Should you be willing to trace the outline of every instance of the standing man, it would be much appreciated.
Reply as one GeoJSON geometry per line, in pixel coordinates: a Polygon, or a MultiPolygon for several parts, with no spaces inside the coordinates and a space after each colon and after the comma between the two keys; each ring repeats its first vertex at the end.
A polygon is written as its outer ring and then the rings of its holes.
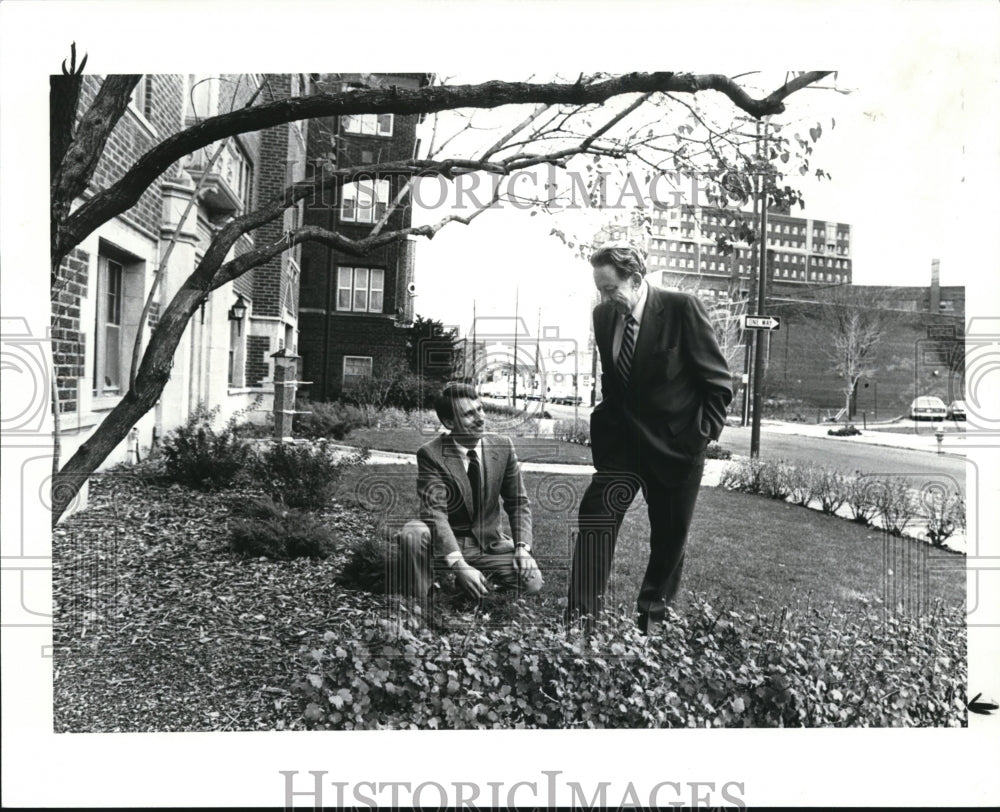
{"type": "Polygon", "coordinates": [[[732,394],[730,373],[704,306],[692,295],[659,289],[646,282],[644,260],[635,248],[603,246],[591,256],[594,283],[602,299],[593,312],[594,333],[602,364],[602,401],[591,414],[592,457],[596,471],[582,499],[569,588],[567,619],[600,615],[618,533],[625,514],[640,488],[647,503],[650,528],[650,558],[638,595],[638,625],[645,634],[663,619],[667,605],[679,590],[685,544],[702,475],[707,442],[720,436],[732,394]]]}
{"type": "Polygon", "coordinates": [[[426,599],[433,583],[433,562],[454,570],[456,584],[470,597],[481,598],[488,592],[487,574],[502,587],[518,590],[523,594],[536,594],[544,582],[531,554],[532,530],[530,507],[512,442],[506,437],[486,432],[483,408],[474,385],[453,382],[446,384],[435,403],[437,415],[449,433],[436,436],[417,451],[417,487],[421,520],[410,520],[399,533],[403,591],[422,601],[426,599]],[[511,527],[511,537],[501,529],[501,499],[511,527]]]}

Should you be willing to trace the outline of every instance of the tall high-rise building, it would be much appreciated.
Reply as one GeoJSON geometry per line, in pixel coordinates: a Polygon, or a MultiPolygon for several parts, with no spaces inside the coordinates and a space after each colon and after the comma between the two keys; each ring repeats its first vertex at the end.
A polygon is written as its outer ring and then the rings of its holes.
{"type": "MultiPolygon", "coordinates": [[[[648,276],[654,282],[668,288],[681,288],[697,294],[708,302],[735,297],[734,291],[747,290],[754,273],[751,244],[738,238],[736,213],[715,207],[695,205],[681,205],[653,210],[647,257],[648,276]],[[718,246],[721,238],[733,242],[733,250],[725,255],[718,246]]],[[[848,224],[795,217],[787,214],[769,213],[766,238],[768,254],[768,278],[772,292],[794,294],[795,290],[807,287],[846,284],[852,281],[851,228],[848,224]]]]}

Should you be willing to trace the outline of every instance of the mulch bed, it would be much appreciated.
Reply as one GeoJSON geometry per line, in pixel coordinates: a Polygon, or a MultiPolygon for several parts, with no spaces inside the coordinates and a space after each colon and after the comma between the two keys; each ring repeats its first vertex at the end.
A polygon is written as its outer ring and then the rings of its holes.
{"type": "MultiPolygon", "coordinates": [[[[344,554],[321,560],[242,559],[228,550],[228,525],[233,504],[248,494],[207,494],[118,472],[92,478],[88,509],[64,521],[53,533],[54,675],[54,728],[56,732],[126,732],[296,729],[301,726],[299,701],[288,693],[296,656],[302,646],[318,646],[324,633],[346,617],[376,612],[372,595],[345,589],[333,583],[344,554]]],[[[336,504],[319,514],[345,540],[372,533],[371,522],[360,509],[336,504]]]]}

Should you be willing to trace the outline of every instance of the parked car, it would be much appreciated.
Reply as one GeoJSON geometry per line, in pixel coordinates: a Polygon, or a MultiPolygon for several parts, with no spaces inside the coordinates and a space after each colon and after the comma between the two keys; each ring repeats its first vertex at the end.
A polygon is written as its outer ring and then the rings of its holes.
{"type": "Polygon", "coordinates": [[[947,406],[946,413],[947,419],[954,420],[960,420],[964,421],[966,417],[965,403],[964,400],[954,400],[947,406]]]}
{"type": "Polygon", "coordinates": [[[921,396],[912,401],[909,412],[909,417],[914,420],[944,420],[947,414],[947,410],[944,403],[940,398],[933,396],[921,396]]]}

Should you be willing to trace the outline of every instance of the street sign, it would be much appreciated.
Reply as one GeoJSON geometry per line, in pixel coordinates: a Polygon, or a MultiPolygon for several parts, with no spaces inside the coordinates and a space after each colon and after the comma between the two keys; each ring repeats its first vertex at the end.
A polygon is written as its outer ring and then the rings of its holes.
{"type": "Polygon", "coordinates": [[[780,329],[780,317],[774,316],[747,316],[742,316],[742,325],[743,329],[763,330],[776,330],[780,329]]]}

